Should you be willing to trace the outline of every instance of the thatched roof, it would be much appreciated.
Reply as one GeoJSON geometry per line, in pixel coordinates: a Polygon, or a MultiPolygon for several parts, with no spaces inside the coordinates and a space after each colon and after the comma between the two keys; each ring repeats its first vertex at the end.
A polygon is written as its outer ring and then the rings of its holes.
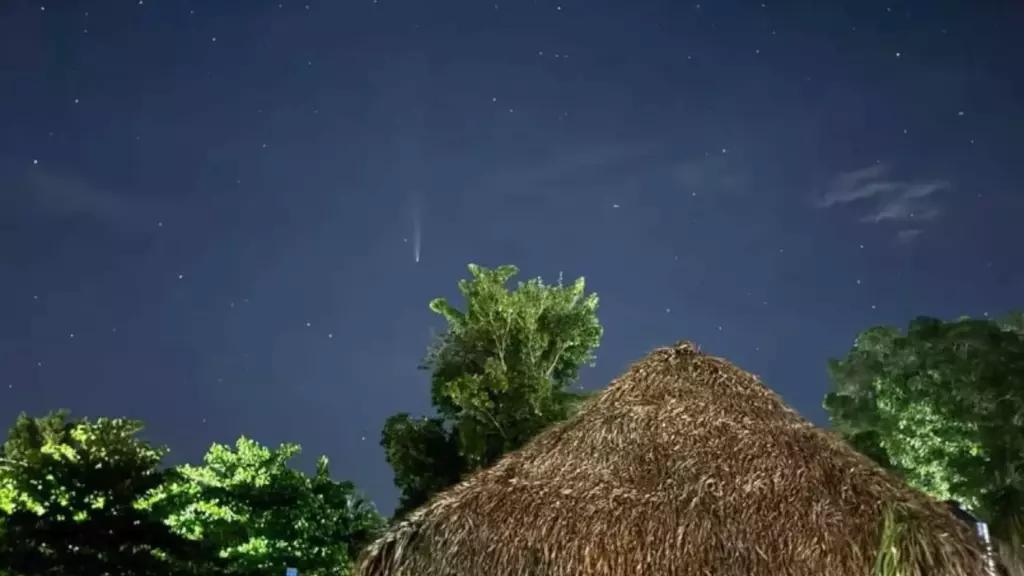
{"type": "Polygon", "coordinates": [[[394,527],[364,552],[359,567],[359,576],[463,576],[788,575],[843,576],[872,574],[887,510],[897,510],[907,529],[898,550],[910,563],[906,576],[983,576],[981,552],[969,526],[956,519],[943,504],[914,491],[831,434],[808,423],[752,375],[721,359],[701,354],[694,345],[685,342],[654,351],[587,404],[576,417],[545,431],[523,448],[441,494],[394,527]]]}

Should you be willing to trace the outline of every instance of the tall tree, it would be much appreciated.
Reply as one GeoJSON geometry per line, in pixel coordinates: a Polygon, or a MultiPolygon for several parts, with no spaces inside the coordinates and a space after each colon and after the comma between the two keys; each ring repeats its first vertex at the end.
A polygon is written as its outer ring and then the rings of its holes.
{"type": "Polygon", "coordinates": [[[183,465],[177,469],[174,478],[154,490],[141,505],[145,508],[158,511],[177,534],[202,544],[204,548],[219,558],[221,573],[235,575],[280,574],[288,567],[297,567],[301,574],[312,576],[347,575],[360,549],[374,537],[383,526],[383,521],[374,508],[347,482],[335,482],[330,477],[326,457],[321,457],[312,478],[288,466],[288,462],[301,450],[297,445],[286,444],[272,450],[244,437],[233,446],[214,444],[207,453],[201,466],[183,465]]]}
{"type": "Polygon", "coordinates": [[[859,336],[847,357],[829,362],[834,391],[826,396],[824,404],[836,429],[861,451],[903,475],[910,483],[939,498],[960,501],[990,523],[994,534],[1020,553],[1024,538],[1024,315],[1015,314],[999,322],[964,318],[950,322],[929,318],[915,318],[904,335],[890,327],[872,328],[859,336]]]}
{"type": "Polygon", "coordinates": [[[438,416],[415,420],[405,413],[389,417],[382,434],[382,444],[402,494],[397,517],[425,502],[431,495],[455,483],[462,475],[490,465],[506,452],[518,448],[545,427],[570,415],[586,395],[568,391],[583,364],[591,363],[603,332],[596,314],[598,299],[595,294],[586,294],[583,277],[568,285],[546,285],[538,278],[518,283],[516,290],[509,290],[506,283],[519,272],[513,265],[489,269],[470,264],[470,278],[459,281],[458,287],[467,304],[464,312],[457,309],[441,297],[432,301],[429,307],[447,321],[447,329],[429,349],[423,368],[431,371],[431,397],[438,416]]]}
{"type": "Polygon", "coordinates": [[[124,419],[70,420],[62,410],[37,419],[21,414],[9,432],[0,459],[0,565],[14,575],[152,575],[188,572],[188,566],[175,560],[195,557],[195,552],[187,542],[173,535],[159,519],[135,508],[140,496],[161,483],[163,475],[158,468],[165,451],[138,438],[142,423],[124,419]]]}

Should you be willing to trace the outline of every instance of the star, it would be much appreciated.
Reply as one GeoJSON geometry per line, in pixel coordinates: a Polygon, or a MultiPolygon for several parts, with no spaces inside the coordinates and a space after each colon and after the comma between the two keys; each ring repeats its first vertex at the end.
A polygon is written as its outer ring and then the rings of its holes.
{"type": "Polygon", "coordinates": [[[74,104],[77,104],[81,101],[77,98],[76,98],[73,100],[74,104]]]}
{"type": "Polygon", "coordinates": [[[184,277],[184,275],[179,273],[177,276],[178,280],[182,280],[184,277]]]}
{"type": "Polygon", "coordinates": [[[620,209],[620,205],[616,203],[617,204],[612,204],[612,208],[618,209],[619,207],[620,209]]]}
{"type": "Polygon", "coordinates": [[[218,37],[215,36],[211,37],[211,42],[217,42],[217,38],[218,37]]]}
{"type": "Polygon", "coordinates": [[[957,112],[957,114],[958,116],[963,117],[965,114],[966,113],[962,110],[961,110],[957,112]]]}
{"type": "Polygon", "coordinates": [[[39,160],[37,159],[33,159],[32,161],[33,165],[37,165],[39,164],[39,160]]]}
{"type": "Polygon", "coordinates": [[[311,327],[311,322],[307,322],[309,321],[305,322],[305,326],[307,327],[311,327]]]}
{"type": "Polygon", "coordinates": [[[333,333],[328,333],[327,335],[328,339],[333,339],[334,336],[333,333]]]}
{"type": "Polygon", "coordinates": [[[896,57],[897,58],[901,58],[902,54],[902,53],[898,51],[895,53],[896,57]]]}

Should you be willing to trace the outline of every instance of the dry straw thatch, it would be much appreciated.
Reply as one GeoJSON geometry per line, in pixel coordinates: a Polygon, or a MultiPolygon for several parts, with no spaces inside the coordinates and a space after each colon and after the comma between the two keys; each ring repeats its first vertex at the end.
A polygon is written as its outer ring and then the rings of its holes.
{"type": "Polygon", "coordinates": [[[896,551],[905,576],[984,576],[980,547],[970,528],[952,516],[945,506],[911,489],[832,435],[804,420],[756,378],[724,360],[701,354],[692,343],[655,350],[565,423],[547,430],[521,449],[443,493],[397,525],[364,552],[358,568],[359,576],[594,576],[787,575],[842,576],[874,574],[885,520],[898,515],[902,527],[896,551]]]}

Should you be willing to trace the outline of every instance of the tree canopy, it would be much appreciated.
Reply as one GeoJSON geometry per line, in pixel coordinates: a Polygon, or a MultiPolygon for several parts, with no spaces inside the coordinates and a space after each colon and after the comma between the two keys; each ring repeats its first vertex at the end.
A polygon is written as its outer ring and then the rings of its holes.
{"type": "Polygon", "coordinates": [[[273,451],[243,436],[234,447],[214,444],[200,466],[185,465],[168,469],[160,468],[166,449],[153,446],[138,437],[142,423],[125,419],[69,420],[66,412],[55,412],[41,418],[18,417],[0,451],[0,574],[15,576],[157,576],[214,575],[248,576],[282,574],[286,567],[296,567],[306,576],[348,575],[359,550],[375,537],[385,522],[350,483],[331,480],[327,460],[322,456],[312,477],[290,467],[287,462],[300,451],[297,445],[286,444],[273,451]]]}
{"type": "Polygon", "coordinates": [[[326,457],[319,458],[316,473],[311,477],[289,467],[288,462],[301,451],[297,445],[287,444],[271,449],[243,436],[233,447],[214,443],[201,466],[185,465],[178,467],[171,479],[151,492],[141,504],[144,508],[158,511],[176,534],[199,543],[218,559],[218,573],[234,575],[283,574],[286,567],[297,567],[301,574],[312,576],[347,575],[359,550],[373,538],[384,525],[376,511],[355,489],[351,483],[331,481],[326,457]]]}
{"type": "Polygon", "coordinates": [[[123,419],[69,420],[67,412],[58,411],[37,419],[22,414],[10,429],[0,456],[0,554],[13,574],[112,575],[151,575],[187,572],[185,563],[176,565],[175,558],[188,558],[195,552],[187,541],[175,536],[160,520],[135,508],[136,499],[164,481],[159,466],[166,449],[153,446],[137,437],[142,428],[141,422],[123,419]]]}
{"type": "Polygon", "coordinates": [[[439,339],[429,347],[423,368],[431,371],[431,398],[438,415],[417,420],[404,413],[392,416],[385,424],[381,441],[402,493],[397,516],[420,505],[435,493],[455,483],[463,474],[488,466],[505,453],[519,447],[545,427],[570,415],[585,395],[568,391],[583,365],[592,362],[603,331],[596,315],[598,300],[596,294],[586,294],[583,277],[568,285],[548,285],[538,278],[518,283],[516,290],[508,290],[507,283],[519,272],[515,266],[503,266],[493,269],[469,265],[470,278],[459,281],[458,287],[467,307],[462,312],[441,297],[430,302],[430,308],[444,318],[448,326],[439,339]]]}
{"type": "Polygon", "coordinates": [[[903,475],[910,483],[939,498],[958,500],[990,523],[995,535],[1018,546],[1024,541],[1024,315],[1015,314],[999,322],[964,318],[949,322],[923,317],[913,320],[905,334],[891,327],[874,328],[861,333],[847,357],[829,362],[829,371],[835,387],[823,403],[836,429],[861,451],[903,475]]]}

